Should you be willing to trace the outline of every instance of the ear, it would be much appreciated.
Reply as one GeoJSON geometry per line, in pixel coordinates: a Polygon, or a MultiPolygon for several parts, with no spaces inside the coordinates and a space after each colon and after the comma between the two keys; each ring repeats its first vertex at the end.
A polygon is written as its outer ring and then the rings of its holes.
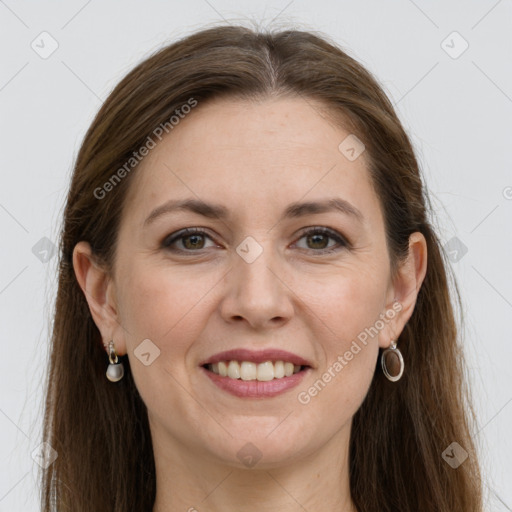
{"type": "Polygon", "coordinates": [[[88,303],[92,317],[101,334],[103,343],[105,347],[111,339],[114,339],[116,351],[117,355],[124,355],[125,351],[124,341],[124,337],[120,336],[114,338],[114,334],[121,327],[118,320],[118,316],[114,282],[102,265],[98,264],[97,260],[92,252],[90,245],[86,241],[81,241],[75,245],[73,252],[73,265],[76,277],[88,303]]]}
{"type": "Polygon", "coordinates": [[[388,348],[393,340],[397,340],[405,325],[412,315],[416,302],[418,294],[426,274],[427,266],[427,245],[426,240],[423,234],[419,232],[413,232],[409,238],[409,252],[406,260],[400,268],[397,277],[391,285],[389,290],[386,311],[397,311],[393,318],[391,318],[379,337],[379,346],[382,348],[388,348]]]}

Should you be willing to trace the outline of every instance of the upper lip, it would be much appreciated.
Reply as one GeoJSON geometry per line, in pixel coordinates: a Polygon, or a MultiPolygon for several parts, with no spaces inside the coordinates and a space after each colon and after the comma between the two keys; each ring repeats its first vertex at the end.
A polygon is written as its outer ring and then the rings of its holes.
{"type": "Polygon", "coordinates": [[[312,363],[305,359],[297,355],[287,351],[278,349],[267,349],[256,351],[245,349],[234,349],[217,353],[215,355],[211,356],[199,363],[199,366],[203,366],[206,364],[213,364],[222,361],[229,361],[233,360],[241,362],[244,361],[258,363],[262,363],[268,361],[276,361],[280,360],[286,362],[290,362],[295,365],[304,366],[312,366],[312,363]]]}

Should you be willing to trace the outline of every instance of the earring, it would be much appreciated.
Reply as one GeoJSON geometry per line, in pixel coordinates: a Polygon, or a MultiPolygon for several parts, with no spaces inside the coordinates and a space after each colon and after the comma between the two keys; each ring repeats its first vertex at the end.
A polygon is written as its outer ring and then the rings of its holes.
{"type": "Polygon", "coordinates": [[[110,363],[107,369],[106,374],[107,378],[112,382],[116,382],[122,379],[124,375],[124,366],[122,362],[118,362],[118,357],[115,351],[113,339],[108,344],[109,355],[109,359],[110,363]]]}
{"type": "Polygon", "coordinates": [[[384,350],[381,356],[381,364],[383,371],[385,375],[390,381],[395,382],[399,380],[402,377],[404,369],[404,361],[402,355],[400,351],[397,347],[396,341],[392,340],[389,349],[384,350]]]}

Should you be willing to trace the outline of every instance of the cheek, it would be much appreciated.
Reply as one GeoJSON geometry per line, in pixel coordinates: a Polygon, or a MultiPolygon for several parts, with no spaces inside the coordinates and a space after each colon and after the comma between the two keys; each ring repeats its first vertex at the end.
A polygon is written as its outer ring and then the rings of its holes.
{"type": "Polygon", "coordinates": [[[349,347],[352,340],[375,324],[385,305],[386,275],[384,271],[364,265],[347,265],[333,270],[327,275],[320,277],[316,276],[314,282],[310,279],[306,278],[297,279],[296,293],[306,305],[312,314],[312,319],[318,324],[329,340],[329,351],[343,351],[349,347]]]}
{"type": "Polygon", "coordinates": [[[311,283],[303,282],[299,293],[312,313],[312,318],[317,327],[316,334],[318,340],[323,340],[316,346],[322,352],[318,354],[321,365],[314,389],[305,390],[307,394],[325,405],[342,404],[353,414],[362,401],[372,380],[378,355],[378,333],[382,323],[379,321],[383,312],[386,280],[386,273],[380,274],[376,269],[372,272],[355,267],[339,269],[328,278],[312,287],[311,283]]]}
{"type": "Polygon", "coordinates": [[[200,276],[189,271],[183,272],[165,265],[145,265],[141,263],[130,265],[124,274],[124,284],[122,288],[123,300],[121,311],[123,321],[127,328],[128,336],[134,341],[150,338],[164,351],[171,340],[173,349],[179,347],[179,339],[188,339],[201,324],[197,317],[208,308],[208,291],[213,288],[218,279],[209,275],[200,276]]]}
{"type": "MultiPolygon", "coordinates": [[[[349,334],[346,338],[341,336],[329,339],[333,342],[324,339],[324,348],[326,352],[325,363],[318,368],[315,376],[297,390],[298,412],[305,423],[304,430],[319,431],[315,418],[322,418],[321,431],[335,431],[348,423],[360,407],[366,396],[374,375],[378,354],[378,343],[370,341],[364,343],[349,334]]],[[[344,324],[341,316],[337,325],[338,331],[357,332],[356,320],[349,316],[344,324]]]]}
{"type": "Polygon", "coordinates": [[[204,324],[203,320],[208,314],[208,292],[219,279],[209,279],[205,274],[204,279],[190,272],[179,272],[167,265],[152,265],[135,262],[125,266],[125,270],[120,278],[122,282],[122,300],[120,310],[126,333],[126,343],[133,376],[137,387],[144,401],[152,411],[164,418],[170,408],[185,414],[179,391],[188,378],[187,370],[182,364],[193,339],[197,339],[204,324]],[[143,353],[149,353],[149,358],[139,360],[143,353]],[[151,344],[143,340],[151,340],[151,344]]]}

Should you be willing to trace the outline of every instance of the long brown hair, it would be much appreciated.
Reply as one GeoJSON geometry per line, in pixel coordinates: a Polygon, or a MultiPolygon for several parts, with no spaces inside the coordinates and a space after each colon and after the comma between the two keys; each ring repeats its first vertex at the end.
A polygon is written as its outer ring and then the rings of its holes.
{"type": "Polygon", "coordinates": [[[428,195],[423,185],[413,148],[390,102],[374,77],[328,38],[297,30],[266,32],[231,25],[205,29],[161,49],[132,70],[113,90],[90,126],[77,157],[65,208],[60,244],[59,274],[46,395],[43,438],[59,455],[42,474],[42,511],[121,512],[152,510],[156,490],[155,469],[147,411],[135,385],[127,357],[122,357],[126,377],[114,386],[104,377],[108,362],[102,341],[75,275],[72,262],[73,249],[80,240],[89,242],[96,258],[111,270],[115,260],[116,239],[124,201],[136,164],[100,198],[98,192],[147,140],[157,127],[168,120],[193,97],[199,104],[221,97],[256,99],[274,95],[294,95],[320,102],[328,113],[365,143],[371,179],[383,210],[392,276],[407,255],[409,234],[419,230],[427,240],[428,268],[414,311],[398,341],[406,363],[406,372],[397,384],[387,381],[378,364],[368,394],[353,419],[350,447],[350,485],[352,497],[360,512],[410,511],[433,512],[480,512],[482,508],[481,476],[471,432],[475,422],[452,300],[461,301],[454,277],[456,297],[451,297],[447,272],[450,268],[428,216],[433,214],[428,195]],[[470,455],[459,467],[453,468],[441,454],[455,441],[470,455]]]}

